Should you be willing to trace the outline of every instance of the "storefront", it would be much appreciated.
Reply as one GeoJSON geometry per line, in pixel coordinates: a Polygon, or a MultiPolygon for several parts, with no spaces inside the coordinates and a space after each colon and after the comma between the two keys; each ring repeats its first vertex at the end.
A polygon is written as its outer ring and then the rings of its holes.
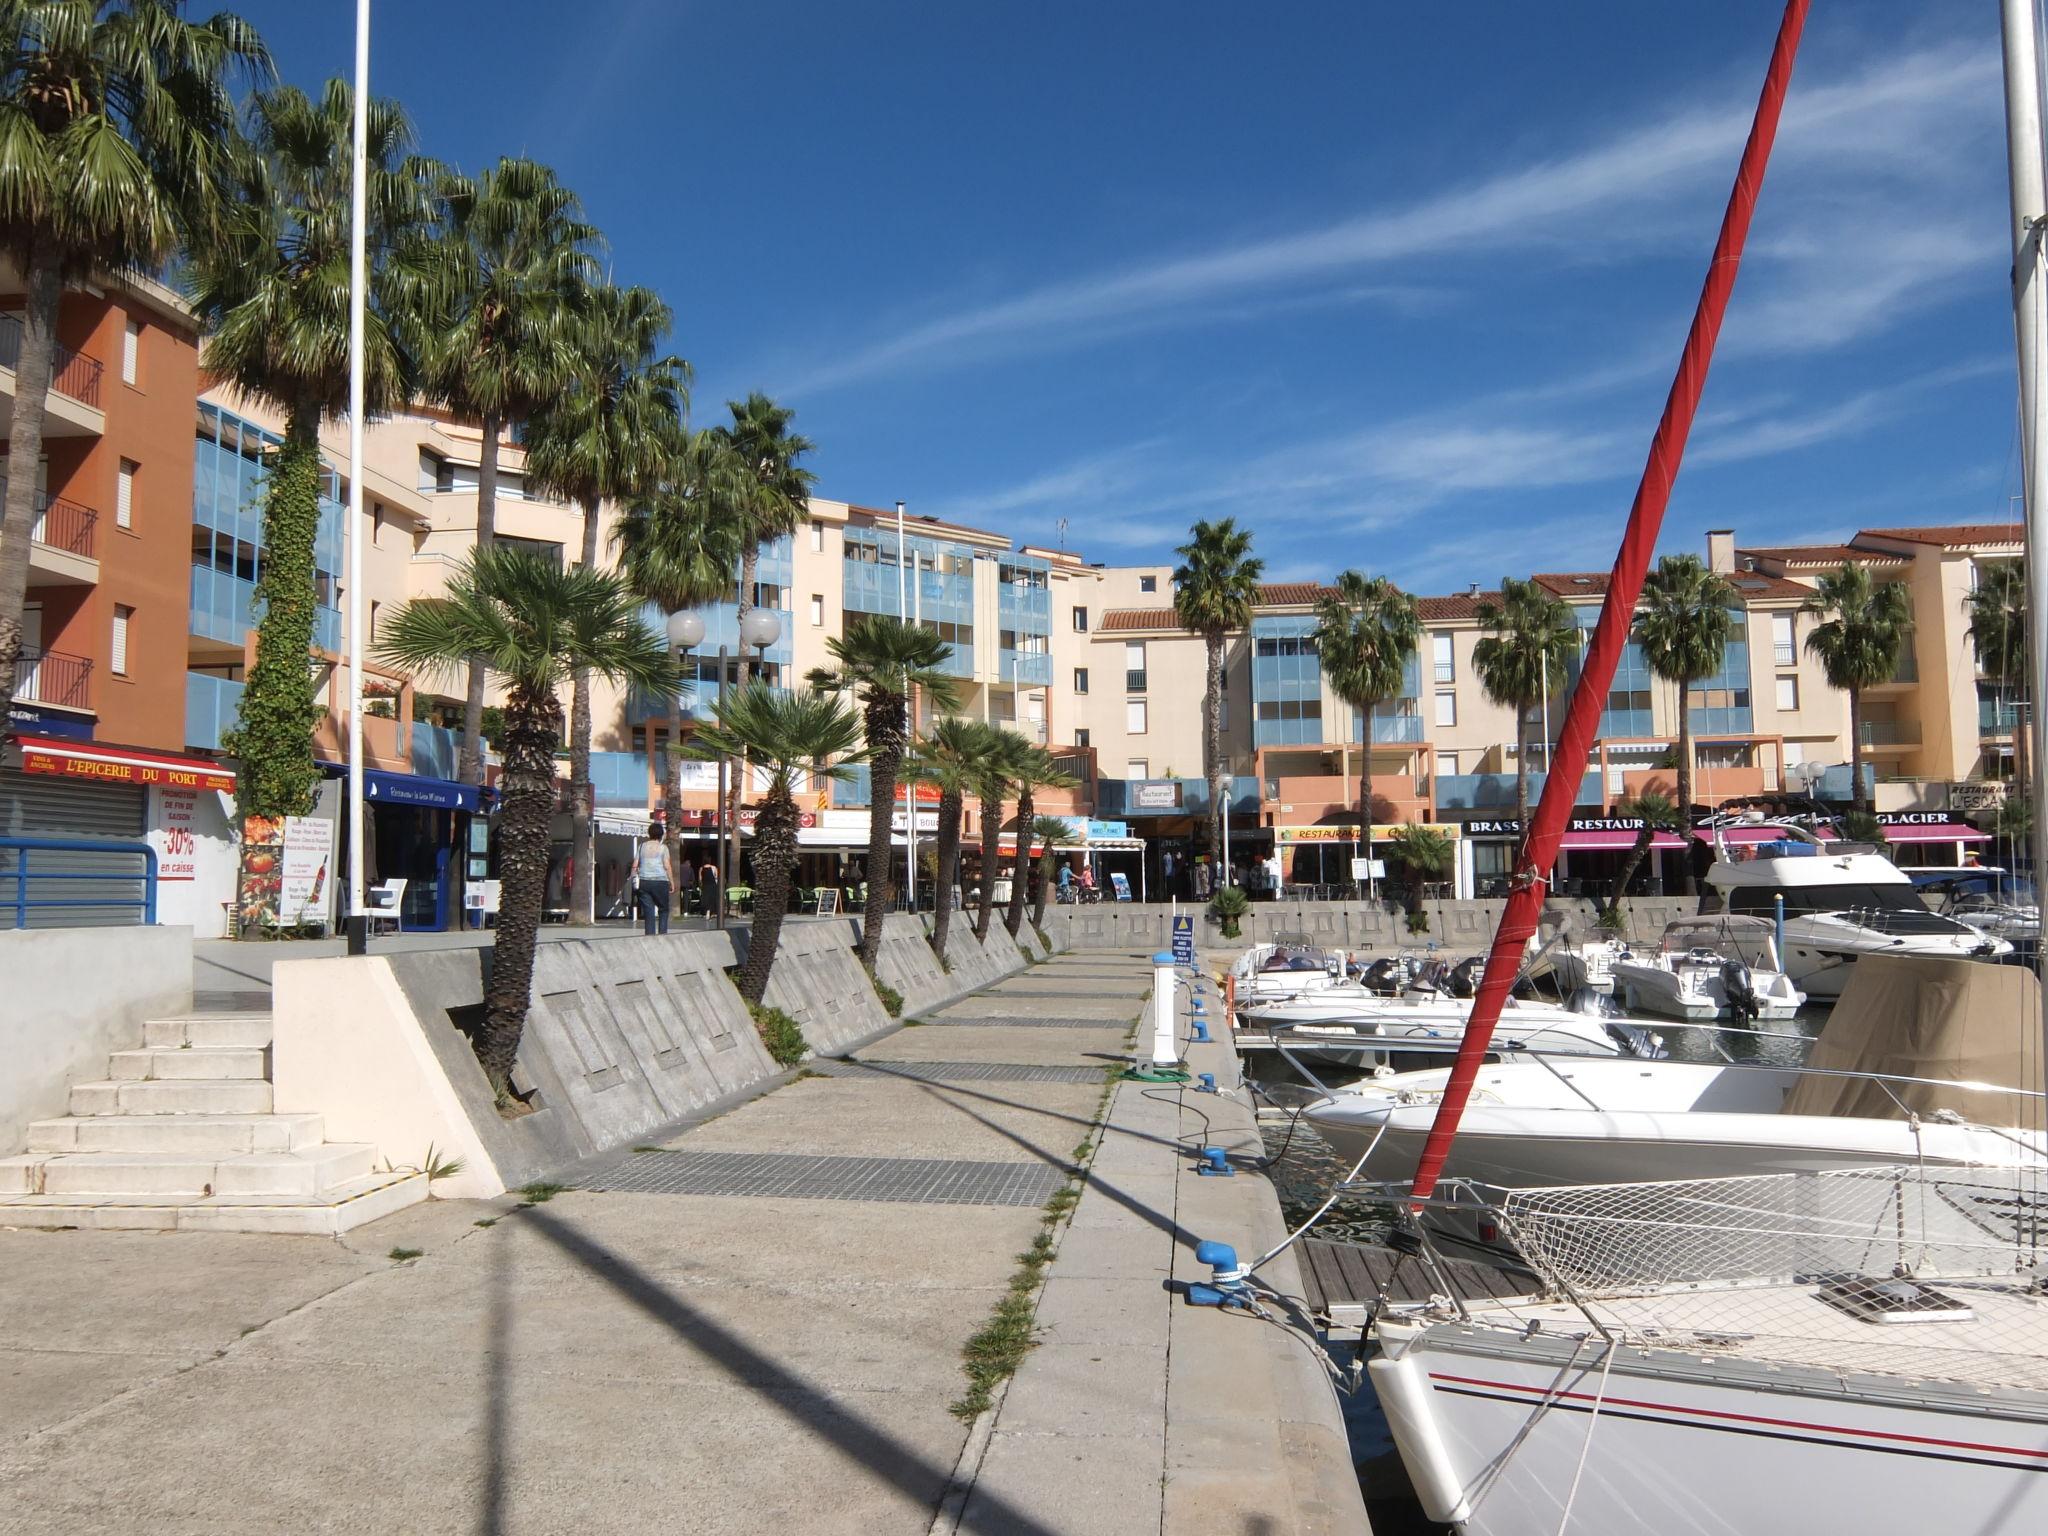
{"type": "MultiPolygon", "coordinates": [[[[407,882],[400,905],[398,922],[402,931],[448,931],[462,926],[464,884],[489,878],[492,870],[491,828],[484,814],[483,792],[475,785],[367,768],[363,773],[366,834],[364,884],[374,886],[401,879],[407,882]]],[[[347,817],[343,815],[340,833],[340,868],[348,868],[347,817]]],[[[322,770],[345,790],[347,769],[323,762],[322,770]]]]}
{"type": "Polygon", "coordinates": [[[1951,819],[1945,812],[1877,812],[1876,819],[1884,833],[1893,861],[1905,869],[1968,868],[1973,860],[1981,857],[1980,849],[1992,841],[1991,835],[1965,822],[1951,819]]]}
{"type": "MultiPolygon", "coordinates": [[[[1279,865],[1278,890],[1274,893],[1270,858],[1253,874],[1252,887],[1257,894],[1293,895],[1299,899],[1347,900],[1361,894],[1367,882],[1357,876],[1355,861],[1367,857],[1359,823],[1302,825],[1270,828],[1279,865]]],[[[1407,824],[1374,824],[1372,857],[1385,867],[1379,879],[1400,888],[1407,876],[1401,868],[1387,862],[1387,844],[1407,824]]],[[[1428,823],[1429,827],[1453,842],[1454,866],[1441,879],[1455,887],[1458,861],[1455,853],[1461,830],[1456,823],[1428,823]]]]}
{"type": "MultiPolygon", "coordinates": [[[[1641,818],[1589,814],[1572,816],[1561,841],[1559,859],[1552,876],[1551,891],[1557,896],[1609,900],[1645,826],[1641,818]]],[[[1461,823],[1465,841],[1460,855],[1459,896],[1504,897],[1523,836],[1521,822],[1514,818],[1474,818],[1461,823]]],[[[1630,886],[1635,895],[1662,895],[1679,889],[1686,843],[1675,831],[1658,830],[1630,886]]]]}

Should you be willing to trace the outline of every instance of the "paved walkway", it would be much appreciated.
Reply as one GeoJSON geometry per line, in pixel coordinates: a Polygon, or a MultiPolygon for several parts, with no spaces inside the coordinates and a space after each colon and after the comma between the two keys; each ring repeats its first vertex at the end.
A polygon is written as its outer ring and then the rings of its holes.
{"type": "MultiPolygon", "coordinates": [[[[959,1350],[995,1307],[1099,1108],[1103,1070],[1120,1061],[1150,973],[1138,957],[1075,955],[1039,966],[654,1148],[631,1152],[545,1203],[434,1201],[332,1240],[223,1234],[0,1231],[0,1532],[270,1533],[830,1532],[1074,1536],[1094,1533],[1364,1531],[1305,1515],[1275,1440],[1298,1413],[1281,1395],[1325,1390],[1309,1371],[1281,1382],[1264,1363],[1299,1348],[1268,1324],[1180,1312],[1162,1282],[1188,1270],[1188,1200],[1251,1199],[1256,1179],[1209,1194],[1177,1172],[1190,1119],[1173,1102],[1118,1088],[1116,1124],[1044,1292],[1043,1339],[999,1411],[974,1434],[947,1409],[965,1390],[959,1350]],[[1175,1505],[1177,1488],[1208,1489],[1220,1468],[1236,1502],[1175,1505]],[[1169,1435],[1165,1411],[1180,1402],[1186,1433],[1169,1435]],[[1221,1410],[1179,1394],[1216,1391],[1221,1410]]],[[[1237,1216],[1205,1207],[1201,1219],[1229,1229],[1237,1216]]]]}

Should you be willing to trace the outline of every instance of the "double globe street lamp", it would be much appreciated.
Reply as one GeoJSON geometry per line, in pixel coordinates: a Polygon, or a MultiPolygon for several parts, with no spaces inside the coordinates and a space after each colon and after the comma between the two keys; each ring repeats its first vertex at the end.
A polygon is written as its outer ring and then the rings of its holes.
{"type": "MultiPolygon", "coordinates": [[[[737,813],[728,818],[728,761],[722,754],[718,759],[718,904],[715,916],[718,927],[724,927],[737,832],[737,813]],[[735,839],[729,850],[728,835],[735,839]]],[[[756,606],[750,608],[738,626],[741,646],[755,648],[760,654],[759,664],[765,669],[765,651],[782,637],[782,624],[776,611],[756,606]]],[[[702,615],[692,609],[669,614],[665,625],[669,647],[680,658],[690,658],[705,637],[706,627],[702,615]]],[[[717,680],[721,695],[727,682],[731,649],[723,643],[718,648],[717,680]]],[[[669,806],[669,815],[680,818],[680,806],[669,806]]]]}

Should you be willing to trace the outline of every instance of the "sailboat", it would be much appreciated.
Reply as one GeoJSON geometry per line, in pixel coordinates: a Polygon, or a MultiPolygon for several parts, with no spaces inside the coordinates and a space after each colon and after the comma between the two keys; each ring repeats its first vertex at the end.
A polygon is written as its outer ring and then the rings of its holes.
{"type": "MultiPolygon", "coordinates": [[[[1498,1190],[1440,1189],[1441,1174],[1483,1071],[1487,1047],[1562,839],[1576,775],[1552,775],[1530,827],[1458,1059],[1445,1081],[1409,1185],[1395,1192],[1398,1244],[1432,1266],[1437,1252],[1421,1214],[1446,1201],[1481,1201],[1536,1278],[1520,1301],[1466,1301],[1445,1273],[1436,1300],[1378,1316],[1370,1375],[1425,1514],[1477,1536],[1631,1536],[1646,1531],[1868,1536],[1875,1532],[2037,1533],[2048,1529],[2048,1177],[2036,1166],[1893,1165],[1498,1190]]],[[[1556,750],[1566,762],[1585,760],[1676,476],[1782,108],[1810,0],[1788,0],[1713,261],[1556,750]]],[[[2048,678],[2048,497],[2040,430],[2048,308],[2040,239],[2044,213],[2039,46],[2032,0],[2002,0],[2029,535],[2029,653],[2035,679],[2048,678]]],[[[2036,823],[2035,866],[2048,869],[2048,830],[2036,823]]]]}

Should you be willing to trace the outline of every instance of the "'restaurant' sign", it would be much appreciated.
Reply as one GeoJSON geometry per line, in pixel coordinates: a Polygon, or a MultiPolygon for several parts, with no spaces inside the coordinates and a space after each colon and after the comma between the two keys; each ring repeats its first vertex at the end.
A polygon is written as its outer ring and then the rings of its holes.
{"type": "Polygon", "coordinates": [[[100,782],[166,786],[175,789],[234,791],[237,779],[233,772],[200,760],[80,747],[68,743],[25,737],[21,739],[23,772],[100,782]]]}

